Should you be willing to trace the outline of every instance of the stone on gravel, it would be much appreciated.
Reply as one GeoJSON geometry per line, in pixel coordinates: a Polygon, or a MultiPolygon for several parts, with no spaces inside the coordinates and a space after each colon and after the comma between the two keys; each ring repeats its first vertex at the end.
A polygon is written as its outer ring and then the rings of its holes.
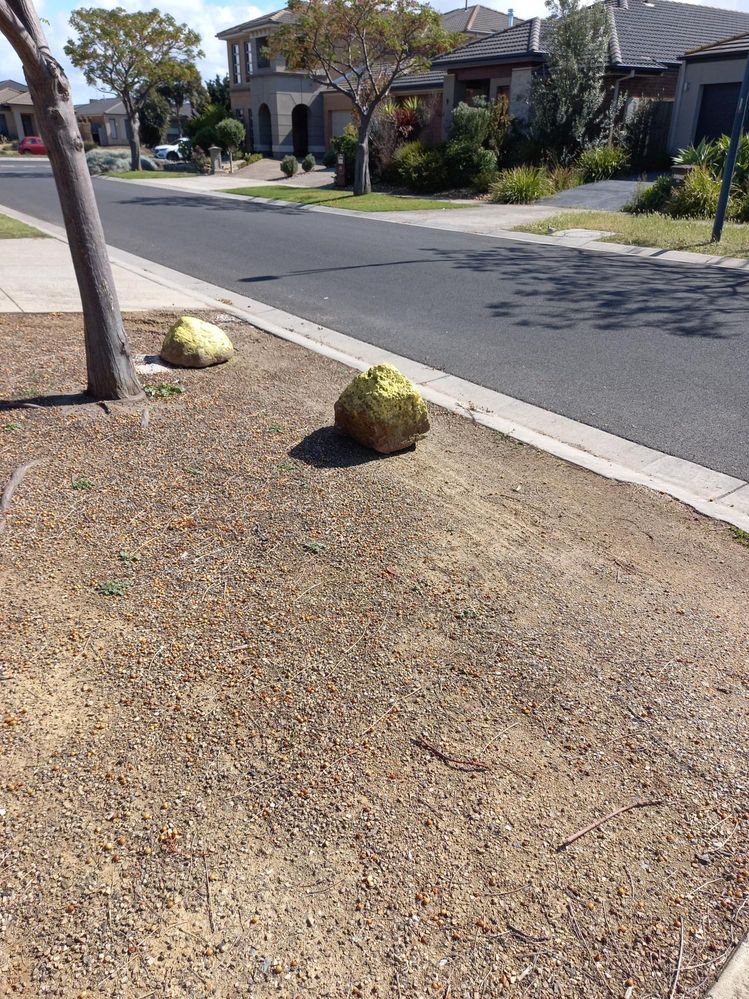
{"type": "Polygon", "coordinates": [[[335,403],[335,427],[361,444],[383,454],[397,452],[414,444],[428,432],[430,427],[426,406],[416,386],[394,366],[384,363],[372,367],[355,377],[335,403]]]}
{"type": "Polygon", "coordinates": [[[211,323],[189,316],[182,316],[169,330],[164,339],[160,352],[162,359],[174,365],[191,368],[202,368],[226,362],[232,357],[234,348],[230,340],[221,328],[211,323]]]}

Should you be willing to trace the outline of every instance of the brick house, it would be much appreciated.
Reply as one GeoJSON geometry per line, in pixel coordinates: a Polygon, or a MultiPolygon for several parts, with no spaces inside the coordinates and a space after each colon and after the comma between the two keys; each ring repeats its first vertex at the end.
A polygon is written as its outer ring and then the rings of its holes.
{"type": "MultiPolygon", "coordinates": [[[[252,150],[280,157],[292,152],[299,157],[309,152],[320,155],[351,119],[351,105],[346,97],[313,80],[305,73],[289,71],[280,57],[270,56],[265,52],[270,34],[292,16],[287,10],[280,10],[221,31],[216,37],[226,40],[232,113],[247,127],[248,143],[252,150]]],[[[512,25],[512,15],[479,5],[448,11],[441,16],[445,30],[462,33],[472,39],[485,37],[512,25]]],[[[434,105],[435,111],[429,130],[431,138],[438,140],[441,129],[442,102],[439,97],[445,73],[441,71],[404,78],[393,89],[393,97],[418,96],[434,105]]]]}
{"type": "MultiPolygon", "coordinates": [[[[749,13],[665,0],[603,0],[606,6],[610,35],[607,80],[614,94],[625,94],[630,106],[640,98],[653,98],[663,105],[659,118],[665,135],[671,115],[683,54],[688,49],[725,39],[729,35],[749,30],[749,13]]],[[[443,91],[443,135],[448,132],[453,108],[462,101],[480,94],[493,99],[502,94],[508,98],[511,113],[521,121],[529,119],[531,79],[534,73],[541,71],[545,61],[548,32],[554,28],[551,21],[535,18],[470,43],[434,61],[433,69],[445,72],[443,91]]]]}

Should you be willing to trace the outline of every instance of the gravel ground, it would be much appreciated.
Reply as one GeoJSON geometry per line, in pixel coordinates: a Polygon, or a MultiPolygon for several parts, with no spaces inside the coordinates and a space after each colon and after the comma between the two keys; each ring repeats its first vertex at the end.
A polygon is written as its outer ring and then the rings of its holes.
{"type": "MultiPolygon", "coordinates": [[[[223,317],[239,354],[223,368],[167,375],[185,394],[151,399],[146,429],[140,413],[109,414],[72,396],[40,408],[0,407],[0,482],[22,461],[40,460],[16,491],[0,546],[0,667],[2,766],[0,805],[0,992],[4,995],[80,997],[461,997],[702,997],[747,925],[747,575],[749,552],[729,531],[660,495],[604,480],[438,410],[432,433],[415,451],[377,460],[329,429],[333,402],[352,374],[345,368],[223,317]],[[660,802],[623,813],[559,851],[563,840],[622,805],[660,802]]],[[[0,395],[8,400],[75,391],[82,384],[80,316],[0,316],[0,395]]],[[[135,350],[155,353],[170,316],[129,316],[135,350]]]]}

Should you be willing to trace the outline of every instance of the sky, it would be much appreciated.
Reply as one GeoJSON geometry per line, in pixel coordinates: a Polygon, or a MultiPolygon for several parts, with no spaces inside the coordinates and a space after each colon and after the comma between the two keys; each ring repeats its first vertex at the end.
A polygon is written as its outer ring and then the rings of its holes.
{"type": "MultiPolygon", "coordinates": [[[[70,11],[77,6],[123,7],[128,10],[149,9],[153,6],[170,13],[180,22],[185,22],[200,33],[205,57],[198,64],[204,78],[213,78],[217,73],[223,76],[227,71],[225,44],[214,37],[217,32],[279,8],[283,0],[251,4],[216,2],[209,0],[155,0],[151,3],[139,3],[135,0],[80,0],[76,3],[69,0],[36,0],[36,6],[40,16],[46,19],[45,27],[52,52],[62,63],[70,78],[75,104],[99,96],[98,92],[86,84],[80,72],[71,67],[62,50],[71,33],[68,22],[70,11]]],[[[517,18],[525,18],[545,15],[544,0],[507,0],[505,6],[497,0],[483,0],[485,5],[505,10],[511,5],[517,18]]],[[[23,73],[18,59],[7,41],[0,37],[0,79],[13,79],[23,82],[23,73]]],[[[711,0],[710,5],[749,11],[749,0],[711,0]]],[[[433,0],[433,6],[442,11],[449,10],[461,5],[459,0],[433,0]]]]}

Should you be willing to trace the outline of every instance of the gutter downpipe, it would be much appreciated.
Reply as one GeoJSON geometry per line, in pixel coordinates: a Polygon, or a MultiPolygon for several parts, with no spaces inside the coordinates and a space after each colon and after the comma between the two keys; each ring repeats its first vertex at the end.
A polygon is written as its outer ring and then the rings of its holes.
{"type": "MultiPolygon", "coordinates": [[[[616,79],[614,83],[612,105],[616,105],[619,98],[620,88],[620,84],[621,82],[635,78],[636,74],[634,68],[629,73],[616,79]]],[[[608,145],[613,146],[614,124],[614,120],[612,116],[609,132],[608,145]]]]}

